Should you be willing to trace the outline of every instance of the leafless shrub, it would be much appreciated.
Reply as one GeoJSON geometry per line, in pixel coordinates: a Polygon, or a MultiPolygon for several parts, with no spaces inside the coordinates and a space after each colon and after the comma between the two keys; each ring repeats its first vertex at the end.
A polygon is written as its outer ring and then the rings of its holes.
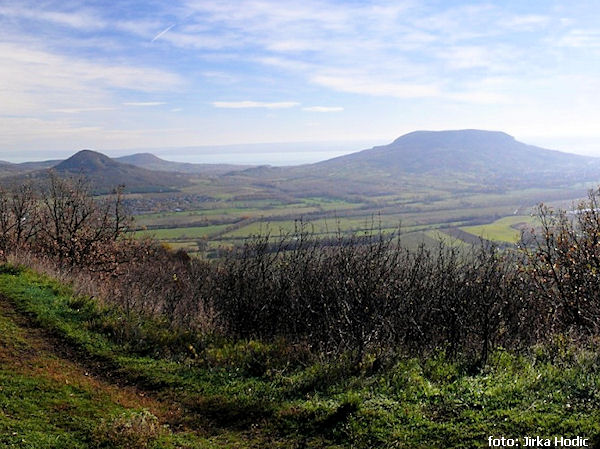
{"type": "Polygon", "coordinates": [[[590,191],[587,201],[583,201],[572,211],[568,212],[563,210],[555,211],[542,205],[537,209],[541,224],[539,233],[535,233],[529,247],[525,248],[528,258],[526,269],[537,294],[544,298],[544,307],[539,310],[544,328],[549,333],[570,331],[597,334],[600,329],[600,291],[599,287],[600,271],[600,190],[590,191]]]}
{"type": "MultiPolygon", "coordinates": [[[[136,240],[125,236],[128,225],[119,191],[102,201],[92,198],[84,181],[69,182],[52,177],[46,189],[38,194],[27,187],[15,192],[0,192],[0,248],[5,256],[71,282],[78,292],[117,305],[125,317],[150,316],[168,324],[172,330],[197,335],[219,335],[236,340],[284,341],[326,357],[344,354],[359,364],[368,355],[378,361],[395,354],[424,354],[443,349],[448,356],[468,358],[476,366],[484,365],[493,347],[521,348],[554,333],[578,332],[597,336],[600,324],[600,301],[598,283],[600,272],[600,215],[597,190],[572,214],[540,208],[541,231],[531,233],[530,244],[522,252],[502,250],[485,243],[463,252],[440,243],[437,248],[420,247],[412,251],[404,249],[398,236],[377,232],[319,240],[302,226],[286,237],[257,236],[212,262],[189,258],[184,252],[174,252],[152,240],[136,240]]],[[[139,328],[119,329],[121,339],[139,339],[139,328]]]]}
{"type": "Polygon", "coordinates": [[[360,239],[345,239],[335,246],[321,247],[319,241],[296,235],[291,250],[284,242],[279,244],[279,251],[268,251],[268,237],[262,237],[246,244],[239,252],[233,253],[219,265],[212,302],[220,324],[227,334],[246,339],[258,338],[271,339],[282,336],[294,342],[306,341],[319,353],[353,353],[360,360],[366,352],[382,353],[393,348],[415,353],[443,348],[451,355],[468,353],[475,355],[484,363],[492,346],[498,343],[511,344],[510,332],[520,331],[522,317],[527,304],[520,293],[519,272],[514,260],[490,246],[482,246],[465,255],[442,244],[436,251],[423,247],[413,252],[407,251],[390,236],[375,233],[360,239]]]}
{"type": "Polygon", "coordinates": [[[123,414],[108,421],[104,421],[93,431],[93,440],[97,447],[116,447],[126,449],[142,449],[150,447],[160,436],[168,433],[166,427],[161,425],[157,417],[147,410],[137,412],[128,412],[123,414]]]}

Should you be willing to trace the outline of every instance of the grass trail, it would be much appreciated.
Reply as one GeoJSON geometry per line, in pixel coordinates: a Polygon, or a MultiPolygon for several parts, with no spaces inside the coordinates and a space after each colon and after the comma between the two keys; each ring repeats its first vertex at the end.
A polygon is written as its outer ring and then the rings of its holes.
{"type": "MultiPolygon", "coordinates": [[[[273,438],[255,430],[248,431],[210,426],[210,419],[201,423],[184,415],[190,412],[186,407],[173,398],[173,391],[143,388],[149,379],[144,379],[141,372],[134,369],[134,359],[129,359],[131,372],[118,366],[107,370],[101,354],[83,350],[70,343],[57,329],[49,330],[40,327],[39,316],[33,318],[21,303],[0,293],[0,447],[13,448],[139,448],[219,448],[223,447],[256,448],[272,448],[295,447],[295,442],[273,438]],[[132,427],[137,434],[129,436],[124,429],[132,427]]],[[[203,400],[197,396],[199,410],[203,400]]],[[[204,398],[207,405],[211,403],[210,398],[204,398]]]]}
{"type": "Polygon", "coordinates": [[[206,346],[198,357],[178,361],[136,353],[129,345],[116,342],[112,333],[121,316],[89,299],[74,296],[68,287],[27,270],[0,265],[0,447],[41,449],[52,448],[242,448],[484,448],[490,435],[521,438],[525,435],[587,437],[600,448],[600,341],[587,348],[573,346],[564,337],[520,355],[495,350],[485,371],[473,374],[458,362],[447,360],[441,353],[422,360],[404,358],[383,370],[372,370],[367,359],[361,367],[315,361],[297,366],[278,365],[281,355],[275,346],[255,341],[219,342],[206,346]]]}

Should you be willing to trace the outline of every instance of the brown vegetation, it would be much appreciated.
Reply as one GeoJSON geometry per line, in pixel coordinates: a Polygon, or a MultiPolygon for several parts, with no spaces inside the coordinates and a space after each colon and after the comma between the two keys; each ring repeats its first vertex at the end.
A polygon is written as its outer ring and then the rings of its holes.
{"type": "Polygon", "coordinates": [[[466,253],[440,244],[436,251],[423,246],[414,251],[405,250],[396,238],[373,232],[365,237],[340,237],[325,243],[300,230],[284,239],[273,242],[267,237],[254,238],[216,262],[189,258],[183,251],[175,253],[150,240],[135,240],[127,237],[128,222],[123,211],[120,191],[102,200],[93,199],[83,180],[67,181],[51,178],[46,188],[38,190],[28,187],[0,194],[0,249],[15,260],[37,263],[69,275],[78,284],[80,291],[117,305],[124,317],[111,329],[103,329],[115,339],[131,342],[136,351],[193,354],[205,338],[223,337],[238,340],[284,341],[322,357],[348,355],[359,363],[369,354],[375,366],[405,354],[426,354],[443,349],[449,356],[469,359],[475,367],[484,364],[492,347],[519,349],[558,333],[597,336],[600,324],[599,294],[596,286],[600,268],[600,220],[597,191],[572,215],[541,208],[542,232],[535,234],[532,246],[519,251],[499,251],[496,247],[482,243],[466,253]],[[135,316],[163,320],[170,327],[170,335],[147,335],[135,316]]]}

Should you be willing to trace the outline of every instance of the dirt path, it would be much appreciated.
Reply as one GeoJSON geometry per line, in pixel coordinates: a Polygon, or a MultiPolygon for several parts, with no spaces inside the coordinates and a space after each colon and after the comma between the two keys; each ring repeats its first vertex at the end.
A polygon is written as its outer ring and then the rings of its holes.
{"type": "Polygon", "coordinates": [[[29,320],[17,312],[8,298],[0,295],[0,323],[4,332],[0,332],[0,368],[36,378],[40,378],[78,388],[89,393],[94,398],[110,401],[123,407],[131,409],[147,409],[157,416],[161,422],[172,425],[180,421],[181,410],[176,406],[154,398],[152,394],[136,386],[125,383],[123,379],[100,373],[100,365],[91,361],[87,361],[78,353],[45,330],[33,326],[29,320]]]}

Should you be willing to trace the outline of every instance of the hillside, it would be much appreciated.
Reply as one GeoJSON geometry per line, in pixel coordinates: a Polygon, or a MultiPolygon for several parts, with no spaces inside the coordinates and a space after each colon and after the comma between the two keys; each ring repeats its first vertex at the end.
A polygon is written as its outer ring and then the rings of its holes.
{"type": "Polygon", "coordinates": [[[234,171],[247,169],[252,166],[246,165],[220,164],[183,163],[164,160],[150,153],[136,153],[136,154],[115,158],[116,161],[125,163],[150,170],[171,171],[191,174],[212,175],[218,175],[234,171]]]}
{"type": "Polygon", "coordinates": [[[38,170],[47,169],[52,167],[56,165],[62,161],[58,160],[48,160],[46,161],[25,162],[21,163],[13,163],[5,161],[0,161],[0,178],[19,174],[23,174],[38,170]]]}
{"type": "Polygon", "coordinates": [[[538,188],[554,188],[572,185],[584,181],[600,181],[600,159],[546,149],[526,144],[503,132],[476,130],[455,130],[451,131],[417,131],[401,136],[388,145],[379,146],[309,165],[294,167],[251,168],[242,173],[250,179],[255,178],[261,183],[270,182],[283,190],[318,194],[324,192],[348,192],[361,195],[391,194],[406,191],[438,190],[444,192],[503,192],[509,189],[538,188]]]}
{"type": "MultiPolygon", "coordinates": [[[[125,185],[127,192],[165,192],[189,185],[189,181],[184,175],[176,173],[153,171],[116,161],[101,153],[90,150],[82,150],[65,160],[53,166],[51,170],[60,176],[84,176],[89,180],[93,190],[98,193],[107,192],[119,185],[125,185]]],[[[42,169],[33,171],[17,176],[5,178],[5,182],[10,184],[24,179],[39,180],[46,178],[50,173],[49,169],[42,169]]]]}
{"type": "Polygon", "coordinates": [[[18,173],[19,173],[18,167],[16,165],[9,162],[4,161],[0,161],[0,177],[12,175],[18,173]]]}
{"type": "Polygon", "coordinates": [[[373,172],[393,176],[431,176],[477,183],[501,185],[510,184],[536,186],[556,186],[563,182],[600,179],[600,159],[550,150],[522,143],[506,133],[476,130],[458,130],[456,131],[419,131],[410,133],[400,137],[388,145],[380,146],[315,164],[310,168],[316,173],[365,173],[373,172]]]}
{"type": "MultiPolygon", "coordinates": [[[[598,447],[599,426],[597,354],[586,349],[539,347],[533,355],[516,355],[502,351],[495,352],[486,371],[474,375],[464,366],[440,355],[427,360],[407,359],[378,372],[367,365],[359,371],[343,364],[313,362],[306,367],[284,364],[293,354],[275,346],[256,341],[207,345],[200,357],[179,362],[143,353],[133,344],[121,341],[114,329],[133,325],[132,316],[122,324],[123,315],[114,309],[102,308],[93,300],[73,296],[70,288],[31,271],[0,265],[0,400],[0,446],[28,448],[91,447],[220,448],[292,448],[395,447],[401,442],[409,442],[409,447],[488,447],[488,435],[523,436],[533,434],[545,437],[581,435],[591,447],[598,447]]],[[[168,340],[168,330],[147,319],[138,330],[154,346],[168,340]]]]}
{"type": "Polygon", "coordinates": [[[363,168],[385,169],[391,172],[420,174],[425,173],[491,173],[511,175],[531,175],[569,170],[584,170],[590,167],[600,168],[600,159],[559,152],[521,143],[508,134],[501,132],[474,130],[458,130],[456,131],[417,131],[402,136],[387,145],[381,146],[318,163],[313,167],[339,168],[344,166],[356,168],[359,163],[363,168]]]}

